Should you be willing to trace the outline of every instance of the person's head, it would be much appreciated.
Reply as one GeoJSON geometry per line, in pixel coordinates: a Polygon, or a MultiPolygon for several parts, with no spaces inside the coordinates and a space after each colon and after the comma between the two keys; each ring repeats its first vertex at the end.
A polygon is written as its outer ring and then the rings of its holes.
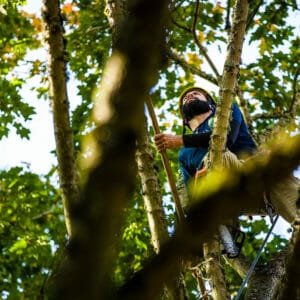
{"type": "Polygon", "coordinates": [[[183,124],[188,126],[189,128],[189,121],[195,117],[195,116],[203,114],[211,110],[211,105],[214,105],[215,103],[211,96],[203,89],[198,87],[191,87],[185,90],[184,90],[179,99],[180,110],[183,120],[183,124]]]}
{"type": "Polygon", "coordinates": [[[215,104],[215,102],[209,93],[205,90],[199,87],[188,87],[190,88],[186,88],[181,94],[179,98],[179,103],[180,107],[188,101],[188,102],[193,98],[197,98],[201,100],[205,100],[209,102],[211,104],[215,104]]]}

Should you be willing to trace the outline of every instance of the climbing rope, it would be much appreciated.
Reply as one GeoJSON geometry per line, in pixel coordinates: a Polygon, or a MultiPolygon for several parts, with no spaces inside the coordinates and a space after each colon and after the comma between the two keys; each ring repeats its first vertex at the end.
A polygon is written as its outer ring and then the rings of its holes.
{"type": "Polygon", "coordinates": [[[244,289],[247,284],[250,277],[251,276],[258,261],[267,242],[267,241],[273,230],[279,217],[277,214],[269,230],[257,254],[248,271],[244,280],[243,281],[241,286],[235,299],[236,300],[238,300],[240,297],[244,289]]]}

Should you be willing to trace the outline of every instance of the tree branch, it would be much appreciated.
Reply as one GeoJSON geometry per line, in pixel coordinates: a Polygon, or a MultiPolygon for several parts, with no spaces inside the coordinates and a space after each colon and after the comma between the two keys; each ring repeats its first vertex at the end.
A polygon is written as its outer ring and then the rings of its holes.
{"type": "Polygon", "coordinates": [[[280,113],[264,113],[256,114],[252,116],[253,121],[261,119],[280,119],[286,115],[282,112],[280,113]]]}
{"type": "Polygon", "coordinates": [[[235,90],[238,98],[239,103],[238,103],[243,113],[246,123],[251,134],[254,135],[254,130],[253,125],[252,123],[253,119],[250,115],[247,105],[247,103],[245,99],[242,91],[237,83],[235,90]]]}
{"type": "Polygon", "coordinates": [[[229,31],[227,32],[229,33],[231,28],[230,19],[230,13],[231,1],[229,0],[227,0],[226,11],[226,17],[225,30],[229,31]]]}
{"type": "Polygon", "coordinates": [[[200,51],[203,55],[212,69],[215,74],[217,78],[217,82],[219,80],[220,76],[214,64],[208,55],[205,49],[199,40],[197,36],[196,30],[196,26],[198,17],[199,5],[199,0],[197,0],[196,5],[194,12],[194,18],[191,30],[192,34],[193,34],[194,40],[200,51]]]}
{"type": "Polygon", "coordinates": [[[226,143],[227,133],[229,126],[229,121],[232,109],[232,99],[235,94],[235,88],[237,81],[237,77],[238,75],[245,32],[246,21],[248,12],[248,2],[245,0],[237,0],[235,4],[233,21],[233,25],[231,30],[230,37],[222,78],[220,93],[220,105],[217,106],[216,116],[210,143],[209,155],[211,166],[214,168],[222,165],[222,158],[226,143]]]}
{"type": "Polygon", "coordinates": [[[202,71],[194,66],[187,63],[179,54],[174,51],[176,50],[168,49],[167,52],[168,56],[173,59],[175,63],[177,63],[185,69],[190,71],[192,74],[197,75],[206,80],[214,84],[218,85],[218,80],[214,77],[211,75],[207,73],[202,71]]]}
{"type": "Polygon", "coordinates": [[[191,30],[187,27],[178,23],[173,17],[170,13],[170,18],[173,24],[179,28],[187,32],[191,33],[191,30]]]}
{"type": "MultiPolygon", "coordinates": [[[[261,5],[263,4],[264,0],[262,0],[252,9],[251,7],[250,10],[247,21],[247,23],[245,31],[247,32],[252,23],[254,18],[258,11],[261,5]]],[[[251,1],[250,4],[251,6],[251,1]]]]}
{"type": "Polygon", "coordinates": [[[298,78],[300,74],[300,68],[298,68],[294,77],[293,84],[293,93],[292,102],[290,106],[289,111],[294,118],[295,116],[297,107],[300,105],[300,99],[299,92],[297,86],[298,88],[298,78]]]}

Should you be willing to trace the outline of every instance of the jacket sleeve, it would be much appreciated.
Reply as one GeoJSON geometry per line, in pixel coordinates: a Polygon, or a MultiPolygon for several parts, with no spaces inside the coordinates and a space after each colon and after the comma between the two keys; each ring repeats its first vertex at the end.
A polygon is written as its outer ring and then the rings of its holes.
{"type": "Polygon", "coordinates": [[[240,131],[240,127],[243,119],[242,114],[237,104],[235,103],[233,104],[232,117],[230,123],[230,130],[227,136],[227,141],[226,145],[229,147],[233,145],[236,141],[240,131]]]}
{"type": "MultiPolygon", "coordinates": [[[[233,103],[233,107],[232,118],[230,122],[230,130],[227,136],[227,141],[226,145],[229,147],[234,144],[238,136],[242,119],[242,115],[237,105],[233,103]]],[[[200,133],[185,135],[183,135],[183,142],[185,147],[197,147],[208,148],[211,135],[212,131],[208,131],[204,133],[200,133]]]]}
{"type": "Polygon", "coordinates": [[[187,135],[183,135],[183,142],[185,147],[198,147],[207,148],[209,144],[210,137],[212,132],[211,131],[207,131],[209,132],[192,134],[187,135]]]}

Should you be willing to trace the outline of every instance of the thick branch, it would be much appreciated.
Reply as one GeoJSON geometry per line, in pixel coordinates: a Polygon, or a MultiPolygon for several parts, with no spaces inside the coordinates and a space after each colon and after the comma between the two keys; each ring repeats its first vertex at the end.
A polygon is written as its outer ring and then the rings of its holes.
{"type": "Polygon", "coordinates": [[[112,31],[112,34],[113,46],[120,31],[121,31],[122,25],[125,19],[127,11],[124,0],[107,0],[106,3],[105,10],[105,14],[107,17],[110,27],[112,31]]]}
{"type": "Polygon", "coordinates": [[[228,296],[225,278],[221,265],[221,261],[220,244],[219,238],[216,237],[204,244],[203,250],[204,254],[204,258],[206,262],[206,272],[209,276],[211,284],[212,291],[212,295],[214,300],[222,300],[229,299],[229,294],[228,296]]]}
{"type": "MultiPolygon", "coordinates": [[[[154,166],[154,160],[146,130],[147,126],[145,117],[144,132],[142,136],[137,142],[136,159],[138,167],[138,171],[141,181],[144,201],[146,209],[151,236],[152,243],[154,247],[155,252],[159,253],[162,246],[167,240],[169,237],[167,226],[166,216],[164,211],[158,178],[154,166]]],[[[180,270],[178,272],[169,278],[167,282],[165,282],[169,298],[175,300],[175,299],[180,300],[181,290],[183,286],[179,284],[180,270]]]]}

